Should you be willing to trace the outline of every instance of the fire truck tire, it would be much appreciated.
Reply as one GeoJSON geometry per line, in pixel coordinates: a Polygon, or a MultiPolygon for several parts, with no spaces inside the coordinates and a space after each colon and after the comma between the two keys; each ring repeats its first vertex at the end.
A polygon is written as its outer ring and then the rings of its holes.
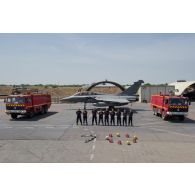
{"type": "Polygon", "coordinates": [[[160,117],[159,110],[160,109],[156,108],[156,116],[159,117],[160,117]]]}
{"type": "Polygon", "coordinates": [[[48,107],[46,105],[44,108],[44,114],[47,114],[48,110],[48,107]]]}
{"type": "Polygon", "coordinates": [[[167,116],[165,111],[162,111],[162,119],[166,121],[168,118],[168,116],[167,116]]]}
{"type": "Polygon", "coordinates": [[[157,115],[157,108],[153,107],[153,112],[156,117],[157,115]]]}
{"type": "Polygon", "coordinates": [[[17,119],[18,115],[16,114],[11,114],[11,118],[13,119],[17,119]]]}
{"type": "Polygon", "coordinates": [[[30,112],[27,116],[28,118],[32,118],[34,115],[34,111],[30,111],[30,112]]]}
{"type": "Polygon", "coordinates": [[[179,116],[179,121],[184,121],[185,119],[185,117],[183,116],[179,116]]]}
{"type": "Polygon", "coordinates": [[[44,105],[41,109],[41,114],[45,114],[45,108],[44,105]]]}

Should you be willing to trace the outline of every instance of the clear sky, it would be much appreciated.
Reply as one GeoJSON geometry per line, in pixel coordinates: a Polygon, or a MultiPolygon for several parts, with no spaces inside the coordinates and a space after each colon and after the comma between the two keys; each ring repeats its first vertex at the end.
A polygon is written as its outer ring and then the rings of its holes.
{"type": "Polygon", "coordinates": [[[173,82],[179,79],[195,80],[195,34],[0,34],[0,84],[19,84],[23,83],[34,84],[40,83],[45,84],[87,84],[106,79],[118,82],[122,84],[129,84],[142,78],[145,82],[156,83],[166,83],[173,82]]]}

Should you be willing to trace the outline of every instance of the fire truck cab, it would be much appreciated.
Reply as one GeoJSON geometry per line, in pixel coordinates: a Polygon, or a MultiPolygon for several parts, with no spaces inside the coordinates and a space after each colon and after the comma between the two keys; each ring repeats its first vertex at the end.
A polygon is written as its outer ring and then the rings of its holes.
{"type": "Polygon", "coordinates": [[[157,116],[161,116],[163,120],[167,120],[172,117],[176,117],[179,118],[180,121],[183,121],[187,115],[189,110],[189,102],[187,98],[180,96],[162,95],[153,95],[151,101],[151,106],[155,115],[157,116]]]}

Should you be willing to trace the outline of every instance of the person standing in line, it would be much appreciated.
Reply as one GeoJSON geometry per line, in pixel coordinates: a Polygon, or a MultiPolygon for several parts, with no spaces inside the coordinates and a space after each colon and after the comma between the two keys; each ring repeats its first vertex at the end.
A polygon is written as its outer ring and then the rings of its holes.
{"type": "Polygon", "coordinates": [[[82,126],[82,111],[79,109],[76,113],[77,117],[76,122],[77,126],[79,122],[80,122],[82,126]]]}
{"type": "Polygon", "coordinates": [[[119,126],[120,125],[121,127],[121,113],[120,109],[118,109],[116,114],[117,116],[117,126],[119,126]]]}
{"type": "Polygon", "coordinates": [[[104,125],[103,120],[103,111],[101,109],[98,114],[99,114],[99,120],[98,124],[99,126],[101,122],[103,126],[104,125]]]}
{"type": "Polygon", "coordinates": [[[104,121],[105,126],[107,126],[108,125],[109,127],[109,114],[110,114],[108,109],[106,109],[106,111],[104,113],[105,120],[104,121]]]}
{"type": "Polygon", "coordinates": [[[88,125],[88,113],[86,109],[84,109],[83,114],[83,123],[84,125],[88,125]]]}
{"type": "Polygon", "coordinates": [[[127,110],[125,109],[123,113],[123,126],[127,126],[127,110]]]}
{"type": "Polygon", "coordinates": [[[132,109],[130,109],[129,116],[128,125],[131,126],[129,125],[133,126],[133,115],[134,113],[132,109]]]}
{"type": "Polygon", "coordinates": [[[97,125],[97,113],[96,109],[93,109],[92,112],[92,124],[93,126],[95,121],[96,125],[97,125]]]}
{"type": "Polygon", "coordinates": [[[110,112],[111,120],[110,124],[112,125],[112,123],[115,127],[115,113],[114,109],[110,112]]]}

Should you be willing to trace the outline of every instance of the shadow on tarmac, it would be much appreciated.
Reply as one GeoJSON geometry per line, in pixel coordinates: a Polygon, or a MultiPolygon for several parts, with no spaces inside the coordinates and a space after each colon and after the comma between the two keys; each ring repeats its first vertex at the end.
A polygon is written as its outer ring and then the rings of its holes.
{"type": "Polygon", "coordinates": [[[12,121],[38,121],[45,118],[52,116],[58,113],[59,112],[49,112],[46,114],[42,115],[38,114],[40,115],[35,115],[35,116],[31,118],[26,118],[28,117],[22,116],[20,117],[15,120],[13,119],[9,119],[12,121]]]}
{"type": "Polygon", "coordinates": [[[169,120],[169,122],[174,123],[179,123],[184,124],[182,123],[191,124],[195,124],[195,120],[194,120],[187,118],[183,121],[179,121],[178,119],[173,119],[169,120]]]}
{"type": "Polygon", "coordinates": [[[150,111],[152,110],[146,109],[135,109],[136,112],[145,111],[150,111]]]}

